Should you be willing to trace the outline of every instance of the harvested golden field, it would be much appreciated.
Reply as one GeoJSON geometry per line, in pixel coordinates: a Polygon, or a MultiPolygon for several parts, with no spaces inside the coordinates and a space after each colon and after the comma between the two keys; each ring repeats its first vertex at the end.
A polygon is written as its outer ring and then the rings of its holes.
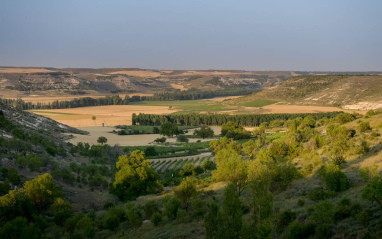
{"type": "Polygon", "coordinates": [[[21,68],[17,67],[1,68],[0,66],[0,73],[40,73],[55,72],[50,70],[43,68],[21,68]]]}
{"type": "Polygon", "coordinates": [[[160,72],[148,71],[140,70],[142,71],[119,71],[108,73],[111,74],[121,74],[133,76],[142,77],[156,77],[161,75],[161,73],[160,72]]]}
{"type": "Polygon", "coordinates": [[[67,109],[41,110],[36,110],[32,111],[33,113],[45,116],[64,124],[74,127],[101,126],[103,124],[106,126],[125,125],[129,125],[132,123],[131,118],[133,113],[160,114],[169,114],[174,112],[178,110],[169,110],[167,106],[153,106],[131,105],[111,105],[109,106],[105,106],[87,107],[67,109]],[[96,120],[92,120],[92,116],[96,116],[96,120]]]}

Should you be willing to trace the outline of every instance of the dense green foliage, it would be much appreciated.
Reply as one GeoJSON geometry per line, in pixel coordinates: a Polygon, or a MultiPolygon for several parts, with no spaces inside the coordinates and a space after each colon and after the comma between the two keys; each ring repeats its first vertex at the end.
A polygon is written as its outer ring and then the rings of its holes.
{"type": "Polygon", "coordinates": [[[116,164],[117,169],[119,169],[115,176],[115,180],[113,183],[113,187],[111,190],[112,193],[117,195],[120,198],[125,200],[135,198],[139,196],[154,192],[159,191],[163,189],[163,185],[158,181],[159,177],[157,173],[152,169],[151,169],[149,161],[145,159],[144,153],[138,150],[132,152],[130,156],[124,155],[119,157],[119,160],[116,164]]]}
{"type": "Polygon", "coordinates": [[[326,117],[327,118],[332,118],[343,112],[329,112],[327,113],[312,113],[290,114],[242,114],[238,115],[216,114],[199,114],[195,113],[179,114],[163,115],[147,114],[139,113],[138,115],[134,114],[132,116],[132,125],[160,125],[166,122],[171,122],[180,125],[221,125],[231,121],[235,123],[239,124],[243,126],[251,126],[249,127],[258,126],[265,122],[270,122],[274,120],[287,120],[302,117],[302,118],[306,117],[310,115],[316,120],[326,117]]]}

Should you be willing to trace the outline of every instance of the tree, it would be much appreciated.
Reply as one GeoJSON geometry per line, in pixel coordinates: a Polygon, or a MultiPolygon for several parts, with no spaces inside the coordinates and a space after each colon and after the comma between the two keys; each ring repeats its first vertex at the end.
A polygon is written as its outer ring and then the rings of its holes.
{"type": "Polygon", "coordinates": [[[209,126],[203,125],[199,130],[195,130],[193,134],[198,136],[204,139],[205,138],[213,137],[214,133],[214,132],[209,126]]]}
{"type": "Polygon", "coordinates": [[[54,202],[50,207],[50,210],[54,217],[54,220],[57,225],[63,225],[66,219],[70,218],[72,215],[72,205],[68,202],[64,200],[61,198],[56,198],[54,202]]]}
{"type": "Polygon", "coordinates": [[[96,120],[96,116],[92,116],[91,118],[92,120],[96,120]]]}
{"type": "Polygon", "coordinates": [[[52,177],[49,173],[45,173],[32,180],[25,182],[24,189],[25,194],[39,210],[46,208],[54,202],[55,198],[62,196],[62,191],[61,187],[56,186],[55,182],[52,177]]]}
{"type": "Polygon", "coordinates": [[[254,217],[254,228],[259,231],[259,228],[263,228],[263,233],[266,231],[270,232],[272,230],[264,230],[265,228],[269,227],[269,221],[271,221],[273,217],[273,195],[270,190],[272,184],[273,178],[273,173],[268,165],[263,163],[258,160],[253,160],[255,161],[251,161],[248,167],[248,174],[249,186],[251,198],[250,204],[253,208],[254,217]]]}
{"type": "Polygon", "coordinates": [[[166,122],[162,124],[159,131],[161,135],[168,136],[178,135],[179,133],[178,127],[170,122],[166,122]]]}
{"type": "Polygon", "coordinates": [[[97,143],[99,143],[103,145],[103,144],[107,142],[107,138],[103,136],[101,136],[97,139],[97,143]]]}
{"type": "Polygon", "coordinates": [[[204,224],[206,231],[206,238],[209,239],[218,239],[218,223],[217,219],[218,213],[218,209],[219,209],[215,201],[216,200],[210,200],[212,201],[208,204],[208,208],[206,216],[204,218],[204,224]]]}
{"type": "Polygon", "coordinates": [[[240,195],[244,189],[247,183],[247,171],[248,161],[243,160],[241,155],[238,154],[235,150],[231,149],[223,149],[217,153],[215,157],[215,161],[218,168],[212,172],[213,178],[219,181],[229,181],[234,185],[236,192],[240,195]]]}
{"type": "Polygon", "coordinates": [[[188,209],[191,204],[191,199],[197,194],[196,185],[196,180],[190,177],[188,177],[183,179],[179,186],[178,186],[174,189],[174,193],[177,198],[181,201],[186,211],[188,211],[188,209]]]}
{"type": "Polygon", "coordinates": [[[363,198],[372,202],[376,201],[375,202],[381,207],[382,207],[382,181],[381,177],[377,176],[375,176],[368,182],[366,186],[362,191],[362,196],[363,198]]]}
{"type": "Polygon", "coordinates": [[[138,196],[156,192],[163,189],[163,185],[159,181],[159,176],[157,172],[151,168],[150,163],[145,157],[145,153],[139,150],[135,150],[130,156],[124,155],[120,156],[116,166],[119,171],[116,173],[115,178],[111,192],[113,193],[122,199],[126,200],[138,197],[138,196]]]}
{"type": "Polygon", "coordinates": [[[225,239],[240,238],[240,233],[242,225],[242,206],[238,195],[235,190],[235,186],[233,184],[229,184],[226,188],[224,192],[224,196],[223,203],[221,209],[218,213],[217,217],[218,233],[218,238],[225,239]]]}
{"type": "Polygon", "coordinates": [[[9,181],[14,185],[19,185],[21,182],[20,176],[18,174],[17,170],[14,168],[12,168],[8,170],[7,175],[9,181]]]}
{"type": "Polygon", "coordinates": [[[242,149],[244,153],[250,157],[250,159],[251,157],[252,159],[256,152],[255,148],[256,149],[257,148],[255,142],[252,140],[250,140],[242,144],[243,149],[242,149]]]}
{"type": "Polygon", "coordinates": [[[237,123],[230,121],[222,125],[221,130],[221,135],[226,137],[228,138],[239,139],[243,139],[250,138],[250,132],[244,129],[244,127],[237,123]]]}

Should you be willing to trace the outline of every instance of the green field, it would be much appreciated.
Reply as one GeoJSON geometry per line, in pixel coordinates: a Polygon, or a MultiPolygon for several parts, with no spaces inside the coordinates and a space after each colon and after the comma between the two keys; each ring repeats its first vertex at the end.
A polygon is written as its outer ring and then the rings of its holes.
{"type": "Polygon", "coordinates": [[[193,111],[197,112],[204,111],[221,111],[233,109],[218,103],[212,102],[204,100],[189,100],[187,101],[150,101],[136,102],[132,102],[131,105],[135,105],[154,106],[166,106],[170,107],[170,106],[174,109],[176,109],[186,111],[193,111]]]}
{"type": "Polygon", "coordinates": [[[247,102],[240,104],[241,106],[252,107],[261,107],[269,105],[276,103],[277,103],[277,101],[269,100],[257,99],[259,100],[255,100],[247,102]]]}

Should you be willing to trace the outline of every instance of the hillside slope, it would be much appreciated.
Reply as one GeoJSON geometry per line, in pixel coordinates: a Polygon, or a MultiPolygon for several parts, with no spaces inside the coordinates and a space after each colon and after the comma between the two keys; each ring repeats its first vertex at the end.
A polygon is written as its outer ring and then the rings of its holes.
{"type": "Polygon", "coordinates": [[[260,92],[232,101],[232,103],[242,103],[260,99],[264,99],[273,100],[284,103],[310,105],[340,106],[347,109],[358,109],[362,110],[382,108],[382,76],[377,75],[369,76],[330,75],[308,75],[306,76],[296,76],[289,79],[276,86],[268,88],[260,92]]]}

